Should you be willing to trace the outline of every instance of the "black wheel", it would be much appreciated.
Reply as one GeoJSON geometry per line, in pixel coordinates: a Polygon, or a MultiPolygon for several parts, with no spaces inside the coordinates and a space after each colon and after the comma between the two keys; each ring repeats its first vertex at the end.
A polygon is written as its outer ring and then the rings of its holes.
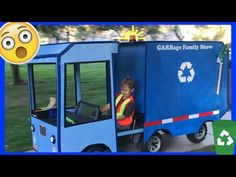
{"type": "Polygon", "coordinates": [[[147,151],[150,152],[156,152],[160,151],[160,150],[162,146],[162,137],[159,132],[157,132],[153,134],[148,141],[146,145],[147,151]]]}
{"type": "Polygon", "coordinates": [[[89,148],[84,151],[86,152],[109,152],[109,150],[104,148],[100,146],[91,146],[93,147],[89,147],[89,148]]]}
{"type": "Polygon", "coordinates": [[[144,152],[156,152],[160,151],[160,150],[162,146],[162,137],[159,132],[157,132],[153,134],[150,138],[147,143],[144,143],[143,138],[142,136],[142,140],[137,143],[136,145],[138,150],[144,152]]]}
{"type": "Polygon", "coordinates": [[[205,138],[207,134],[207,127],[205,123],[201,126],[201,127],[199,131],[200,132],[189,134],[186,135],[186,136],[188,140],[194,143],[198,143],[202,142],[205,138]]]}

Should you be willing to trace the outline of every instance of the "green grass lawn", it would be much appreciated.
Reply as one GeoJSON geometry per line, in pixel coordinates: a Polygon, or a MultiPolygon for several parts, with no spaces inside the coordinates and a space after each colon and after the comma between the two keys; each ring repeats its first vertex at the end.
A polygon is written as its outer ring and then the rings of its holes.
{"type": "MultiPolygon", "coordinates": [[[[32,146],[31,139],[30,121],[29,108],[28,89],[27,85],[15,86],[11,84],[12,82],[12,75],[11,68],[9,64],[5,64],[5,120],[5,150],[8,151],[23,151],[31,149],[32,146]]],[[[27,80],[27,74],[26,67],[24,66],[20,66],[20,71],[21,75],[24,80],[27,80]]]]}
{"type": "MultiPolygon", "coordinates": [[[[31,122],[30,118],[29,97],[28,85],[15,86],[11,84],[12,82],[12,74],[10,65],[6,63],[5,68],[5,135],[5,151],[15,152],[19,152],[28,150],[32,148],[32,142],[30,126],[31,122]]],[[[81,80],[82,96],[83,100],[85,100],[101,106],[106,103],[106,96],[105,67],[105,63],[98,63],[96,64],[83,64],[80,69],[81,73],[81,80]]],[[[35,81],[36,103],[36,107],[38,108],[47,106],[49,101],[50,96],[56,96],[56,83],[57,83],[55,71],[55,65],[38,65],[34,67],[35,73],[35,81]]],[[[67,79],[66,100],[67,106],[75,106],[75,95],[73,69],[72,65],[67,65],[67,79]]],[[[20,68],[20,73],[22,77],[26,82],[28,78],[26,65],[22,65],[20,68]]]]}

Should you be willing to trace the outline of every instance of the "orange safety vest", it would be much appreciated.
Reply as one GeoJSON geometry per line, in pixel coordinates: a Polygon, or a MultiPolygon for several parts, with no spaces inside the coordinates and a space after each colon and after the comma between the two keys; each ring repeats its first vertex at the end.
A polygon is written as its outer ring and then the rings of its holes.
{"type": "MultiPolygon", "coordinates": [[[[132,95],[128,98],[127,99],[123,99],[121,104],[117,105],[119,104],[117,103],[119,103],[123,96],[124,95],[120,93],[117,97],[116,100],[116,105],[117,109],[116,110],[116,116],[119,117],[117,116],[122,116],[126,107],[129,104],[127,103],[134,102],[134,99],[132,95]],[[118,106],[117,108],[117,106],[118,105],[118,106]]],[[[131,124],[133,120],[133,118],[134,110],[131,115],[131,116],[124,118],[126,119],[119,120],[119,119],[117,120],[120,125],[122,126],[126,126],[131,124]]]]}

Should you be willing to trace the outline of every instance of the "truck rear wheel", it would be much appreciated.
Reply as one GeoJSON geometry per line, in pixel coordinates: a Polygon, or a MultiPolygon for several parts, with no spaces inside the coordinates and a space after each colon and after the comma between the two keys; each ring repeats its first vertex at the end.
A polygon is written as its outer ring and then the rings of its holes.
{"type": "Polygon", "coordinates": [[[150,152],[157,152],[161,149],[162,145],[162,137],[159,132],[157,132],[153,134],[148,141],[146,145],[147,151],[150,152]]]}
{"type": "Polygon", "coordinates": [[[205,138],[207,134],[207,127],[205,123],[201,126],[201,127],[199,131],[200,132],[189,134],[186,135],[186,136],[188,140],[194,143],[198,143],[202,142],[205,138]]]}
{"type": "Polygon", "coordinates": [[[138,150],[142,152],[156,152],[160,151],[160,150],[162,146],[162,137],[159,132],[157,132],[153,134],[150,138],[147,143],[144,143],[143,137],[143,133],[142,136],[142,140],[137,143],[136,144],[138,150]]]}

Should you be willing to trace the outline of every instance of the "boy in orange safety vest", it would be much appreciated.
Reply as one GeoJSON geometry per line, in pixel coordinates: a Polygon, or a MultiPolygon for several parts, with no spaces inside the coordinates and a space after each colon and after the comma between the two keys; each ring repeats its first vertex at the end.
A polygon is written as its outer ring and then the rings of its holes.
{"type": "MultiPolygon", "coordinates": [[[[133,79],[127,77],[121,81],[120,87],[121,89],[120,93],[116,96],[116,108],[117,126],[118,130],[122,130],[126,129],[130,126],[133,121],[134,107],[134,99],[132,95],[132,94],[134,90],[134,80],[131,80],[133,79]]],[[[107,104],[102,108],[101,107],[101,112],[106,112],[110,110],[110,104],[111,103],[107,104]]]]}

